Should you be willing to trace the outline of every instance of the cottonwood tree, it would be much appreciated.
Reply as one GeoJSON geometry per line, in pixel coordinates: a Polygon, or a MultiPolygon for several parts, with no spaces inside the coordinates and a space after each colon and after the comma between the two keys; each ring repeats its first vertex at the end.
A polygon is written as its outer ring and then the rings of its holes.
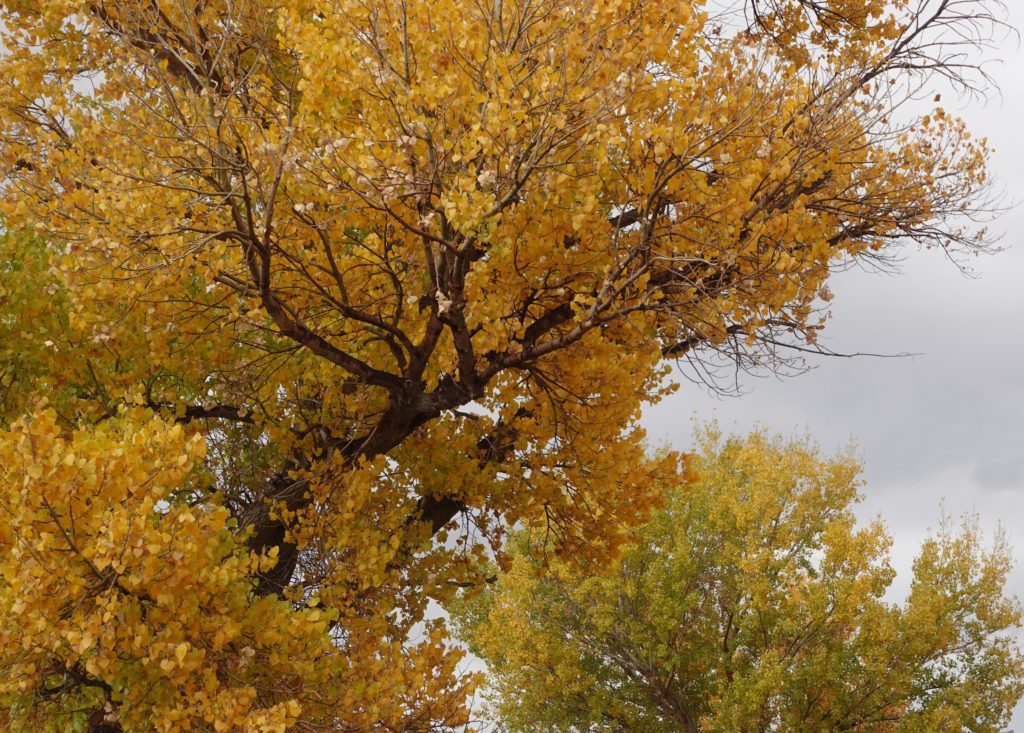
{"type": "Polygon", "coordinates": [[[887,599],[895,575],[889,563],[890,538],[879,521],[858,527],[853,510],[859,498],[859,467],[849,455],[826,459],[807,441],[781,439],[761,433],[725,441],[711,431],[704,436],[696,483],[666,487],[667,506],[656,513],[612,569],[596,566],[583,573],[577,564],[561,561],[540,577],[534,537],[519,537],[521,552],[497,584],[463,604],[457,617],[470,646],[488,661],[493,715],[515,732],[760,733],[799,731],[879,733],[1001,733],[1024,691],[1024,662],[1014,637],[1022,619],[1019,603],[1004,592],[1013,557],[1002,536],[988,549],[974,518],[958,529],[947,520],[921,547],[905,600],[887,599]]]}
{"type": "Polygon", "coordinates": [[[987,146],[941,109],[902,123],[901,106],[935,77],[974,89],[971,51],[995,20],[983,1],[778,0],[724,15],[689,0],[498,0],[494,2],[167,0],[4,0],[0,14],[0,155],[6,235],[0,276],[2,583],[1,691],[10,729],[175,730],[426,730],[462,725],[473,679],[459,675],[439,621],[421,622],[431,599],[444,603],[459,585],[480,582],[509,525],[542,526],[554,555],[609,557],[657,497],[656,484],[684,470],[677,456],[647,458],[636,422],[640,408],[672,390],[671,363],[773,365],[787,346],[814,350],[831,269],[842,263],[884,260],[910,242],[966,253],[986,247],[967,219],[984,203],[987,146]]]}

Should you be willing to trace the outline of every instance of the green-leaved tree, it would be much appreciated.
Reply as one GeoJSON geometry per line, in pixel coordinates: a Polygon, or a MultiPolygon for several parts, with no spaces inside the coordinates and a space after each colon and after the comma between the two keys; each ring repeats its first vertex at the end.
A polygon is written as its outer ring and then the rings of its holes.
{"type": "Polygon", "coordinates": [[[668,489],[666,505],[638,535],[615,567],[602,570],[564,561],[541,575],[529,549],[534,538],[523,536],[512,569],[492,588],[465,603],[458,618],[471,649],[488,661],[494,714],[512,731],[635,731],[639,733],[840,733],[992,733],[1003,730],[1023,689],[1024,665],[1011,632],[1021,621],[1020,605],[1004,593],[1011,557],[1002,537],[986,549],[975,520],[957,530],[945,523],[919,550],[907,599],[897,604],[887,594],[895,577],[887,554],[892,541],[880,521],[858,527],[852,508],[860,498],[857,462],[849,455],[825,459],[805,441],[786,441],[758,432],[743,440],[707,435],[696,468],[700,479],[693,485],[668,489]]]}

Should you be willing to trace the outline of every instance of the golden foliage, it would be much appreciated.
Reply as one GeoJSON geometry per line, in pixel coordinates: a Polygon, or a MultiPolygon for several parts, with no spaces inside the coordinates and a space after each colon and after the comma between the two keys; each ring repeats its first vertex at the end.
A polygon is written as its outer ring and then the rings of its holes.
{"type": "Polygon", "coordinates": [[[40,511],[32,498],[58,494],[81,480],[81,499],[63,499],[84,536],[75,543],[111,563],[93,572],[56,526],[69,527],[63,504],[44,531],[29,522],[8,540],[25,553],[47,532],[36,566],[55,585],[38,611],[26,595],[35,581],[11,580],[3,592],[39,624],[36,640],[57,657],[28,657],[12,725],[35,725],[73,710],[102,719],[113,705],[122,730],[145,730],[155,718],[338,730],[426,730],[464,720],[471,679],[459,675],[439,622],[423,624],[430,601],[445,603],[459,585],[481,583],[492,559],[501,563],[506,527],[520,524],[544,533],[551,553],[602,561],[659,500],[658,486],[686,474],[675,454],[649,460],[637,424],[640,409],[676,388],[666,377],[673,359],[711,368],[715,354],[742,367],[780,362],[783,345],[812,350],[823,319],[830,268],[851,259],[883,260],[904,241],[973,252],[985,246],[953,219],[975,211],[984,192],[987,146],[940,108],[912,124],[898,123],[908,89],[929,74],[970,77],[945,43],[949,33],[974,30],[980,0],[952,0],[936,15],[904,1],[757,2],[754,22],[720,29],[704,4],[688,0],[5,0],[0,6],[0,420],[18,479],[3,490],[5,517],[40,511]],[[23,450],[41,424],[54,453],[118,461],[115,479],[79,478],[41,453],[38,477],[23,450]],[[234,652],[214,649],[218,618],[253,632],[251,678],[218,672],[234,652]],[[99,650],[64,636],[128,607],[135,613],[99,650]],[[160,578],[177,578],[175,593],[224,597],[173,617],[158,601],[160,578]],[[123,540],[119,518],[146,540],[141,555],[118,568],[101,543],[123,540]],[[156,668],[116,638],[153,638],[156,668]],[[186,455],[192,470],[173,469],[159,455],[186,455]],[[46,669],[72,670],[55,689],[46,669]]]}

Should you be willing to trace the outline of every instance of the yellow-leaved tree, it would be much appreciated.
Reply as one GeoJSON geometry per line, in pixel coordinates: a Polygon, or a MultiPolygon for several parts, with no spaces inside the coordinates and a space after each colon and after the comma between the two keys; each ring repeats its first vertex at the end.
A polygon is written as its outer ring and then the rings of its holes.
{"type": "Polygon", "coordinates": [[[899,111],[915,90],[937,76],[966,87],[984,81],[965,64],[963,53],[994,18],[984,0],[756,0],[733,14],[690,0],[3,0],[0,7],[0,375],[0,689],[3,723],[10,730],[423,731],[463,726],[473,683],[427,608],[482,578],[512,524],[543,528],[552,554],[608,558],[660,497],[656,487],[686,471],[680,456],[647,457],[637,423],[640,409],[674,387],[666,378],[673,360],[706,369],[780,364],[790,348],[815,350],[831,270],[840,263],[883,260],[909,242],[969,253],[986,246],[966,219],[984,203],[987,147],[940,108],[912,121],[899,111]]]}
{"type": "Polygon", "coordinates": [[[895,575],[889,561],[890,538],[879,521],[858,526],[853,510],[859,498],[859,467],[849,454],[827,459],[805,440],[784,440],[762,432],[723,441],[714,431],[704,434],[695,484],[666,486],[667,506],[653,515],[615,565],[582,571],[577,563],[557,562],[541,576],[535,537],[523,533],[511,569],[494,586],[464,602],[456,616],[472,649],[489,663],[492,714],[514,733],[813,733],[1002,733],[1024,691],[1024,661],[1015,637],[1021,622],[1021,606],[1004,591],[1012,557],[1002,535],[988,548],[974,518],[968,518],[959,531],[948,520],[920,547],[906,599],[887,598],[895,575]]]}

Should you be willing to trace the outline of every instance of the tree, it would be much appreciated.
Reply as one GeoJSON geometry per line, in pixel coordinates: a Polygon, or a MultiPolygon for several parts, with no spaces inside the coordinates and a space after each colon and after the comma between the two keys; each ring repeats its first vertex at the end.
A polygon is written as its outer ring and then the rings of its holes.
{"type": "Polygon", "coordinates": [[[481,583],[511,524],[543,527],[553,554],[611,558],[629,526],[645,518],[661,483],[683,471],[678,455],[648,459],[636,421],[641,408],[675,387],[665,379],[674,360],[701,367],[779,365],[788,347],[814,350],[831,268],[854,261],[882,262],[912,242],[964,253],[985,249],[985,238],[958,224],[984,204],[987,146],[941,109],[904,125],[898,109],[936,75],[967,86],[982,82],[960,54],[993,19],[981,0],[752,3],[747,14],[722,15],[687,0],[501,0],[494,2],[171,0],[4,0],[0,14],[0,205],[7,233],[0,245],[0,375],[3,465],[2,688],[12,730],[91,725],[93,730],[308,729],[417,731],[460,725],[473,679],[461,676],[438,621],[420,634],[429,601],[446,602],[461,584],[481,583]],[[276,613],[294,636],[245,637],[276,613]],[[129,563],[109,558],[111,537],[142,553],[129,563]],[[211,601],[185,614],[174,604],[192,591],[211,601]],[[192,470],[164,470],[157,449],[170,451],[192,470]],[[190,546],[171,549],[183,516],[194,535],[190,546]],[[51,461],[62,454],[82,477],[51,461]]]}
{"type": "Polygon", "coordinates": [[[535,536],[524,534],[511,569],[495,586],[465,601],[457,617],[471,646],[488,664],[496,715],[513,731],[574,731],[744,733],[776,731],[942,733],[1002,731],[1024,690],[1024,660],[1011,633],[1021,625],[1020,603],[1003,595],[1012,556],[1001,535],[991,549],[984,549],[976,520],[968,520],[959,533],[947,522],[920,548],[909,593],[901,604],[885,599],[895,575],[888,561],[889,538],[879,521],[858,528],[852,509],[859,498],[858,464],[849,456],[825,459],[805,441],[786,441],[759,433],[724,441],[708,432],[696,468],[701,478],[692,485],[667,487],[667,507],[657,512],[614,566],[583,568],[569,559],[540,574],[535,536]]]}

